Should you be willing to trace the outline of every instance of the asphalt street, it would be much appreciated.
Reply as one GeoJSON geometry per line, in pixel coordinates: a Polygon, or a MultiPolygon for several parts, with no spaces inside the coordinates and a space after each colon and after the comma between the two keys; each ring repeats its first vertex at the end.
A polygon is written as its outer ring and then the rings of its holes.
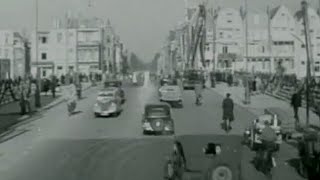
{"type": "MultiPolygon", "coordinates": [[[[152,102],[158,102],[157,95],[157,87],[151,82],[146,74],[144,86],[124,86],[127,100],[124,105],[124,111],[117,117],[106,118],[102,117],[95,118],[92,110],[95,99],[100,87],[94,88],[84,94],[85,98],[78,103],[78,113],[69,117],[67,113],[66,104],[61,104],[49,110],[33,121],[20,126],[16,128],[17,136],[0,144],[0,166],[1,180],[59,180],[123,180],[127,179],[136,180],[163,180],[163,167],[165,159],[172,148],[173,136],[142,136],[141,121],[144,104],[152,102]]],[[[256,171],[251,163],[254,155],[247,147],[240,144],[241,137],[245,128],[255,116],[241,106],[235,106],[235,120],[231,134],[226,134],[221,128],[222,107],[221,107],[222,97],[211,89],[207,89],[204,93],[205,99],[203,106],[196,106],[193,91],[184,91],[183,95],[184,101],[184,109],[173,109],[173,115],[175,122],[176,137],[183,139],[182,143],[186,146],[187,161],[192,169],[203,171],[203,161],[199,161],[202,148],[208,141],[222,143],[226,146],[238,144],[234,148],[238,153],[225,157],[225,159],[231,159],[230,163],[241,161],[241,175],[243,180],[267,179],[262,173],[256,171]]],[[[290,164],[292,159],[296,157],[297,153],[294,147],[287,144],[283,144],[278,155],[278,166],[275,170],[273,179],[283,179],[298,180],[302,179],[290,164]]]]}

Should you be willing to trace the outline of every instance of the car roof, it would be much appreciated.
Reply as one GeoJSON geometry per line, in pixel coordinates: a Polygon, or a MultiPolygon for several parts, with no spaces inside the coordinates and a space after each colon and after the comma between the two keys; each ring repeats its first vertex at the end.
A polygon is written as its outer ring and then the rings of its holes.
{"type": "Polygon", "coordinates": [[[118,89],[115,87],[107,87],[109,88],[105,88],[98,92],[101,93],[115,93],[118,89]]]}
{"type": "Polygon", "coordinates": [[[150,104],[146,104],[145,107],[145,108],[160,107],[165,107],[170,108],[170,106],[168,104],[164,103],[148,103],[150,104]]]}
{"type": "Polygon", "coordinates": [[[177,85],[166,85],[168,86],[163,86],[160,88],[171,89],[179,89],[179,86],[177,85]]]}

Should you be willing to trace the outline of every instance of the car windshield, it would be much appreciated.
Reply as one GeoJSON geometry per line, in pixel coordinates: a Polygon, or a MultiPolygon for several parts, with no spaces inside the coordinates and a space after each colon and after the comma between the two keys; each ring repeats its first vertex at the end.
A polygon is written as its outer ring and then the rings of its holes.
{"type": "Polygon", "coordinates": [[[115,95],[112,93],[101,93],[100,92],[99,97],[113,97],[115,95]]]}
{"type": "Polygon", "coordinates": [[[164,108],[159,107],[155,108],[149,108],[147,111],[147,116],[168,116],[169,114],[169,110],[168,112],[167,108],[164,108]]]}

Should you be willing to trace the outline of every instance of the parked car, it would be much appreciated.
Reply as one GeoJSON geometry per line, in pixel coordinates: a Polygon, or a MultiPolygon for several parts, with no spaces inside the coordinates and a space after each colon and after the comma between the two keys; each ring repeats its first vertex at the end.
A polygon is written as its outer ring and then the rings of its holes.
{"type": "Polygon", "coordinates": [[[265,127],[265,121],[269,121],[273,130],[275,130],[276,134],[277,134],[277,138],[276,142],[275,142],[277,146],[277,150],[279,150],[280,145],[282,142],[281,126],[281,121],[279,121],[276,114],[264,114],[262,115],[261,115],[257,118],[253,120],[252,124],[245,130],[244,134],[245,142],[249,145],[250,149],[254,150],[262,143],[260,138],[262,131],[265,127]]]}
{"type": "Polygon", "coordinates": [[[113,87],[114,87],[118,88],[120,92],[121,102],[122,103],[124,103],[126,99],[125,97],[125,93],[122,87],[122,82],[119,80],[107,80],[109,81],[105,81],[104,84],[104,88],[113,87]]]}
{"type": "Polygon", "coordinates": [[[161,102],[165,102],[169,103],[173,106],[183,107],[182,95],[180,87],[177,85],[166,85],[159,88],[159,98],[161,102]]]}
{"type": "Polygon", "coordinates": [[[104,89],[98,93],[98,94],[93,110],[96,117],[101,116],[118,115],[121,113],[122,109],[121,97],[121,93],[119,89],[114,87],[111,87],[104,89]]]}
{"type": "Polygon", "coordinates": [[[167,104],[147,104],[144,109],[144,112],[142,122],[143,134],[152,134],[159,135],[157,134],[164,135],[170,135],[174,134],[174,122],[171,116],[171,110],[169,105],[167,104]]]}

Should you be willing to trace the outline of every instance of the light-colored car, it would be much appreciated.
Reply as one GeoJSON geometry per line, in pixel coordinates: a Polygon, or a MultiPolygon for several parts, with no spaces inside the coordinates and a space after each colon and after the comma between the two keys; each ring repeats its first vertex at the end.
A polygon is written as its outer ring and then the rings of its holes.
{"type": "Polygon", "coordinates": [[[265,127],[265,121],[269,121],[270,124],[272,129],[276,132],[277,136],[277,139],[275,143],[277,144],[277,148],[279,148],[279,147],[282,142],[281,125],[280,127],[281,123],[278,119],[277,116],[278,115],[265,114],[261,115],[253,121],[249,128],[246,129],[244,134],[245,138],[245,141],[250,145],[248,146],[252,149],[256,149],[258,145],[262,143],[261,139],[260,139],[262,131],[265,127]]]}
{"type": "Polygon", "coordinates": [[[182,93],[180,87],[177,85],[165,85],[159,88],[159,97],[160,101],[165,102],[167,102],[171,104],[172,105],[177,105],[181,107],[183,106],[182,93]]]}
{"type": "Polygon", "coordinates": [[[104,89],[98,93],[98,94],[93,110],[96,117],[101,116],[119,115],[121,113],[122,109],[121,97],[121,93],[119,89],[115,87],[111,87],[104,89]]]}

